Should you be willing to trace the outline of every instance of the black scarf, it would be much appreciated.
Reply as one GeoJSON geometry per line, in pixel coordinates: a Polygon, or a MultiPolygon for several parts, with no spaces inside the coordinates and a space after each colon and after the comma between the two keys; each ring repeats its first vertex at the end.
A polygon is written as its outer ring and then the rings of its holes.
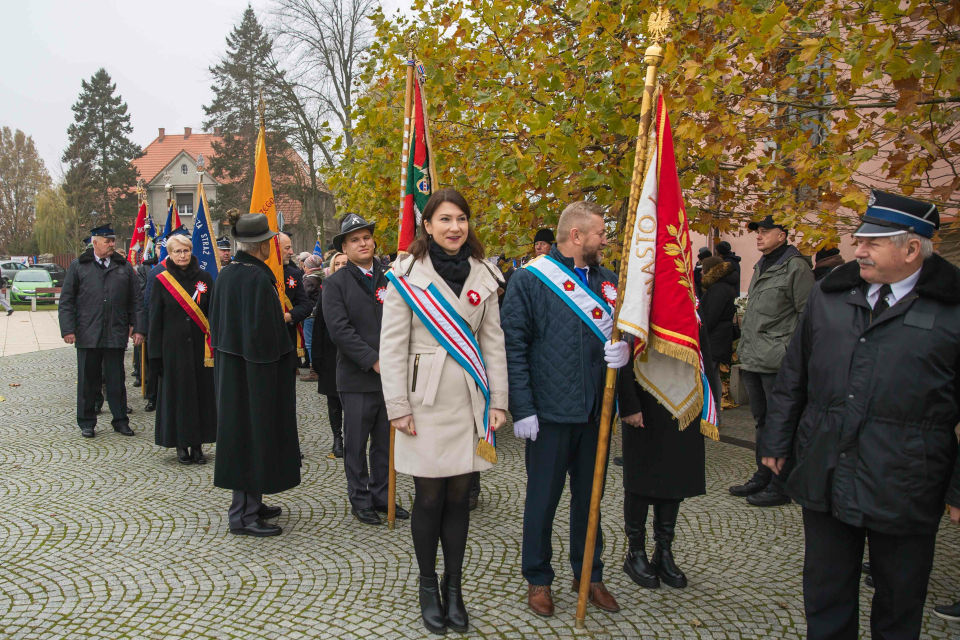
{"type": "Polygon", "coordinates": [[[166,268],[178,281],[185,282],[191,282],[196,279],[199,269],[198,261],[196,256],[192,256],[190,261],[185,267],[178,267],[171,258],[167,260],[166,268]]]}
{"type": "Polygon", "coordinates": [[[469,261],[472,251],[467,242],[463,244],[457,254],[449,255],[435,242],[431,240],[429,244],[429,253],[432,264],[435,270],[456,295],[460,296],[465,282],[471,271],[471,266],[469,261]]]}

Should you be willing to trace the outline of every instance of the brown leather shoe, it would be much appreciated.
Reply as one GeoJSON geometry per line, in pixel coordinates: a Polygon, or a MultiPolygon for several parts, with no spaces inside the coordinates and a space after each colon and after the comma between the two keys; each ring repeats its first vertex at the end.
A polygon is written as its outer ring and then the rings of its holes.
{"type": "Polygon", "coordinates": [[[554,606],[549,585],[531,585],[528,585],[528,605],[533,612],[538,615],[544,617],[550,617],[554,615],[554,606]]]}
{"type": "MultiPolygon", "coordinates": [[[[601,610],[613,613],[619,612],[620,608],[614,597],[606,588],[602,582],[591,582],[588,594],[588,601],[601,610]]],[[[580,586],[580,579],[573,579],[573,591],[579,592],[580,586]]]]}

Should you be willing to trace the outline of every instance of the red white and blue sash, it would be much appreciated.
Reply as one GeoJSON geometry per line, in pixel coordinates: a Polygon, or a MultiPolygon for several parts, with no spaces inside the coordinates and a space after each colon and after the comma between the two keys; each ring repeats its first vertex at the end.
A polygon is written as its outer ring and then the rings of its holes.
{"type": "MultiPolygon", "coordinates": [[[[548,255],[542,255],[523,266],[533,273],[582,319],[595,335],[604,343],[612,338],[613,323],[612,310],[611,305],[587,287],[583,286],[580,278],[565,266],[548,255]]],[[[605,294],[615,303],[617,293],[613,283],[604,283],[605,294]]]]}
{"type": "Polygon", "coordinates": [[[485,405],[483,417],[483,432],[478,443],[477,454],[492,463],[496,463],[495,432],[490,428],[489,421],[490,391],[485,367],[479,345],[468,324],[444,298],[432,282],[425,290],[413,284],[405,277],[396,275],[393,271],[388,271],[385,276],[437,341],[454,360],[469,373],[478,386],[485,399],[485,405]]]}

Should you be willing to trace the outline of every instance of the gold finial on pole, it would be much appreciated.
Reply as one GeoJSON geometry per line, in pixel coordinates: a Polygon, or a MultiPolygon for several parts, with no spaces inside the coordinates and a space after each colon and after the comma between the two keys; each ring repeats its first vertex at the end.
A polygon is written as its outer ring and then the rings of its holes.
{"type": "MultiPolygon", "coordinates": [[[[411,52],[416,50],[420,41],[420,31],[414,27],[410,27],[404,34],[403,39],[408,51],[411,52]]],[[[412,59],[412,52],[411,56],[412,59]]]]}
{"type": "Polygon", "coordinates": [[[138,178],[136,186],[136,192],[138,196],[138,203],[142,203],[146,198],[146,191],[144,187],[142,178],[138,178]]]}
{"type": "Polygon", "coordinates": [[[265,104],[263,96],[263,90],[261,87],[259,91],[259,96],[258,111],[260,119],[260,127],[265,129],[265,104]]]}
{"type": "MultiPolygon", "coordinates": [[[[645,51],[644,61],[647,65],[636,153],[626,222],[624,226],[619,273],[617,301],[614,312],[614,325],[611,342],[620,342],[621,332],[617,325],[617,321],[627,283],[627,267],[630,256],[630,243],[636,221],[636,212],[646,167],[648,141],[653,112],[655,108],[654,99],[657,83],[657,71],[664,58],[662,43],[670,23],[669,12],[661,6],[648,18],[648,27],[653,42],[645,51]]],[[[598,443],[584,552],[582,563],[575,626],[578,630],[584,628],[599,522],[600,502],[604,484],[614,403],[617,370],[607,368],[602,408],[599,426],[598,443]]]]}

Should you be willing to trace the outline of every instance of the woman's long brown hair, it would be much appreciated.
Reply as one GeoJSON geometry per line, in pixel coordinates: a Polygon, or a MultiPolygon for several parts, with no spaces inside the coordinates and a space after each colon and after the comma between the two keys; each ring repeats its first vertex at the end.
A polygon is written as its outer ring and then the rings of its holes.
{"type": "Polygon", "coordinates": [[[466,243],[470,248],[472,257],[481,261],[485,259],[485,249],[475,234],[473,228],[469,223],[471,212],[469,205],[464,197],[457,190],[450,188],[444,188],[432,194],[427,203],[422,214],[422,220],[416,239],[408,246],[408,251],[416,260],[420,260],[427,255],[431,238],[426,229],[426,222],[432,218],[440,204],[448,202],[458,207],[468,217],[468,231],[466,243]]]}

